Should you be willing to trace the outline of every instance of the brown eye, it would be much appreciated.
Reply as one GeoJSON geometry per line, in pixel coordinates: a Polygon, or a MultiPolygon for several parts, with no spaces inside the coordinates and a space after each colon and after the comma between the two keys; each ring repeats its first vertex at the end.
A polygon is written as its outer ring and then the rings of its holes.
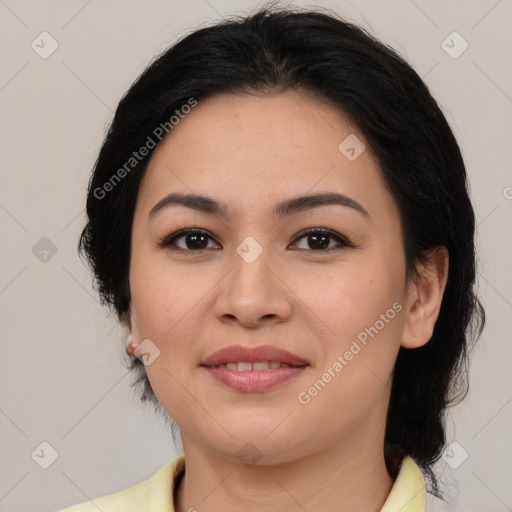
{"type": "Polygon", "coordinates": [[[331,230],[323,228],[310,228],[297,236],[295,240],[306,239],[305,247],[298,247],[299,250],[307,250],[309,249],[316,252],[328,251],[342,247],[353,247],[353,244],[345,237],[331,230]],[[330,247],[330,245],[334,241],[338,244],[330,247]]]}
{"type": "Polygon", "coordinates": [[[164,248],[169,248],[173,250],[179,250],[187,252],[194,252],[208,250],[208,241],[212,239],[208,232],[202,230],[192,229],[184,229],[186,230],[181,230],[165,238],[165,239],[158,243],[158,246],[164,248]]]}
{"type": "MultiPolygon", "coordinates": [[[[212,237],[207,231],[196,229],[183,229],[166,237],[156,245],[161,248],[166,248],[172,250],[190,253],[196,253],[203,252],[210,249],[219,249],[208,245],[210,241],[216,243],[212,237]]],[[[296,243],[292,245],[292,249],[307,250],[314,252],[328,252],[345,247],[355,247],[347,238],[336,232],[325,228],[311,228],[300,233],[295,239],[295,241],[305,239],[305,247],[298,247],[296,243]]]]}

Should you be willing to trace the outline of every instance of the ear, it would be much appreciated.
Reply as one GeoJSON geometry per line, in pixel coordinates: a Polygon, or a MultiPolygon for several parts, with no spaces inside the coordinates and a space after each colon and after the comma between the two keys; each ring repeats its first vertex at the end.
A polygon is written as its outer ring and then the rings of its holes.
{"type": "Polygon", "coordinates": [[[417,267],[420,278],[412,279],[408,285],[408,292],[401,346],[405,348],[417,348],[426,344],[431,338],[439,314],[448,276],[449,262],[449,254],[446,246],[438,246],[430,251],[428,255],[428,264],[417,267]]]}

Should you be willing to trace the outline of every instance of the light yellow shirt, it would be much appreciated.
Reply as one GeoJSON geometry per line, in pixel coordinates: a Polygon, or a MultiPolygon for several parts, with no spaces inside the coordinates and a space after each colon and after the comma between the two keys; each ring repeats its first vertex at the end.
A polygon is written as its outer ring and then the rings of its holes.
{"type": "MultiPolygon", "coordinates": [[[[163,467],[150,478],[136,485],[116,493],[76,505],[58,512],[119,512],[174,512],[173,499],[173,491],[176,478],[185,468],[185,457],[182,455],[163,467]]],[[[417,465],[410,457],[406,457],[403,461],[395,482],[381,512],[425,512],[425,498],[426,494],[424,478],[422,473],[417,465]]]]}

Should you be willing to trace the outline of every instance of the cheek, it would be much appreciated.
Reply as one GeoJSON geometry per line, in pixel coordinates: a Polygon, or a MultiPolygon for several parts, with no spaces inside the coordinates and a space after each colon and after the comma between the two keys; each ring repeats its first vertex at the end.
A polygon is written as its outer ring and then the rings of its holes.
{"type": "Polygon", "coordinates": [[[360,261],[357,266],[353,265],[341,266],[324,272],[318,271],[311,275],[297,275],[292,286],[297,296],[303,304],[302,309],[311,310],[314,314],[309,318],[316,318],[319,326],[326,329],[326,342],[331,341],[339,346],[340,342],[346,343],[379,320],[381,314],[385,314],[399,297],[400,284],[393,273],[376,259],[365,258],[365,261],[360,261]]]}
{"type": "Polygon", "coordinates": [[[372,275],[368,272],[346,274],[343,279],[326,281],[325,294],[312,292],[308,299],[322,320],[332,332],[318,340],[324,347],[324,356],[303,389],[302,399],[309,402],[301,410],[314,423],[318,421],[317,429],[328,429],[334,437],[338,434],[340,421],[347,428],[356,428],[362,420],[378,412],[384,414],[379,408],[385,407],[394,365],[400,345],[400,336],[403,325],[403,305],[397,300],[399,296],[388,280],[383,279],[383,275],[372,275]],[[332,421],[327,428],[322,422],[326,409],[330,410],[332,421]]]}
{"type": "Polygon", "coordinates": [[[315,387],[315,382],[320,381],[312,393],[319,392],[312,410],[320,412],[322,403],[336,403],[349,412],[355,422],[361,410],[370,410],[386,390],[387,382],[390,378],[399,348],[403,326],[403,306],[400,293],[402,284],[399,277],[401,271],[399,265],[390,265],[389,258],[380,253],[373,256],[369,255],[359,261],[359,265],[342,267],[328,275],[316,274],[315,278],[297,280],[296,285],[300,286],[298,294],[304,302],[316,315],[311,315],[319,329],[328,328],[318,332],[318,341],[323,353],[310,384],[315,387]]]}
{"type": "Polygon", "coordinates": [[[140,341],[148,339],[155,345],[151,345],[153,353],[159,354],[150,364],[145,366],[146,373],[157,399],[163,406],[166,411],[175,411],[179,414],[180,409],[187,401],[182,388],[187,378],[187,365],[191,364],[190,350],[191,343],[190,338],[194,331],[186,312],[190,309],[186,295],[187,291],[186,286],[176,294],[175,281],[168,277],[163,278],[152,265],[148,265],[139,273],[134,272],[137,276],[131,289],[132,293],[132,325],[134,338],[140,341]],[[175,284],[171,288],[171,280],[175,284]]]}
{"type": "Polygon", "coordinates": [[[171,335],[180,322],[180,319],[184,319],[197,302],[200,291],[193,281],[193,275],[188,275],[178,272],[174,269],[159,255],[144,254],[142,250],[136,250],[132,258],[130,269],[131,311],[142,331],[141,335],[162,340],[171,335]]]}
{"type": "Polygon", "coordinates": [[[132,288],[132,308],[135,334],[137,328],[140,339],[149,338],[158,347],[159,355],[151,364],[145,367],[149,381],[157,399],[168,413],[172,411],[173,419],[178,420],[190,413],[190,395],[186,392],[191,373],[198,364],[195,356],[196,342],[202,322],[200,317],[204,317],[204,306],[201,299],[209,288],[193,281],[190,276],[185,277],[169,272],[169,266],[164,270],[155,265],[145,265],[139,272],[135,266],[134,273],[137,277],[132,288]]]}

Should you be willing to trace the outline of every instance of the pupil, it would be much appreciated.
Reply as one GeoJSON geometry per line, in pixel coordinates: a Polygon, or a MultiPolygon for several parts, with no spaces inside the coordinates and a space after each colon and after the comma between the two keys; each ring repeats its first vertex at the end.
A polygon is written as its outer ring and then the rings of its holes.
{"type": "MultiPolygon", "coordinates": [[[[327,235],[321,234],[317,234],[315,235],[310,235],[310,239],[316,240],[317,241],[313,243],[318,243],[318,239],[321,238],[323,239],[323,243],[320,243],[320,247],[316,247],[322,249],[327,248],[329,244],[328,241],[329,236],[327,235]]],[[[311,243],[310,246],[311,248],[311,243]]]]}
{"type": "Polygon", "coordinates": [[[193,247],[189,247],[189,248],[196,249],[201,249],[205,247],[201,246],[198,246],[202,244],[200,240],[198,245],[198,240],[199,238],[203,238],[203,244],[201,245],[204,245],[204,240],[206,239],[205,235],[201,234],[188,234],[186,238],[187,244],[188,247],[189,245],[189,241],[193,247]]]}

